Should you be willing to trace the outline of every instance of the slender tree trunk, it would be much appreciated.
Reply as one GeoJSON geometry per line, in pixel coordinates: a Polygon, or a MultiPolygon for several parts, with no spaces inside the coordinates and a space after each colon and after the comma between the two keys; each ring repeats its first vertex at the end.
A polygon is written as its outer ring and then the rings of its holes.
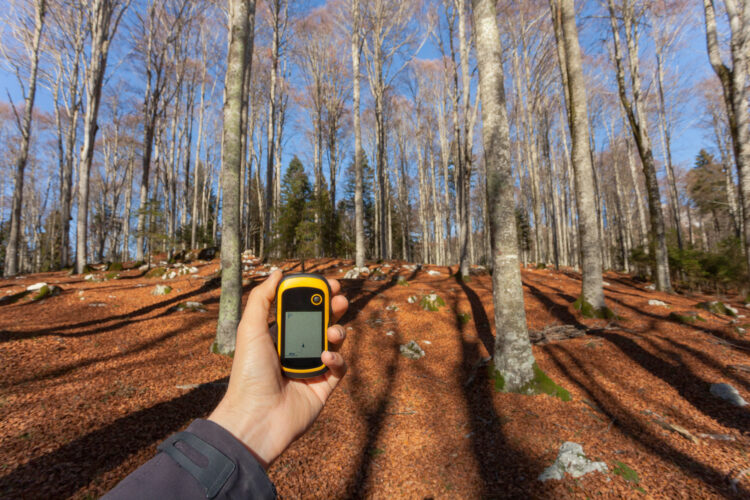
{"type": "Polygon", "coordinates": [[[351,43],[353,90],[353,123],[355,140],[354,155],[355,179],[355,192],[354,196],[355,208],[355,267],[363,267],[365,263],[364,205],[363,200],[363,188],[362,141],[360,117],[360,65],[362,46],[360,38],[360,23],[359,0],[352,0],[352,24],[351,43]]]}
{"type": "Polygon", "coordinates": [[[35,4],[35,24],[31,49],[30,72],[28,82],[28,92],[25,97],[23,117],[20,125],[21,143],[15,162],[15,174],[11,213],[10,230],[8,244],[6,250],[6,261],[4,269],[4,277],[14,276],[18,273],[19,257],[19,248],[23,243],[21,228],[21,215],[23,203],[24,179],[24,171],[27,163],[31,137],[32,121],[36,92],[41,37],[44,25],[46,10],[46,0],[37,0],[35,4]]]}
{"type": "Polygon", "coordinates": [[[221,246],[222,286],[216,339],[212,347],[214,353],[229,354],[234,352],[236,335],[241,313],[242,286],[240,252],[240,170],[242,150],[242,141],[241,116],[246,66],[252,59],[252,54],[248,54],[247,46],[253,36],[255,5],[254,0],[230,0],[230,42],[227,60],[226,97],[223,114],[223,135],[224,147],[222,161],[221,187],[223,191],[222,206],[222,231],[221,246]]]}
{"type": "Polygon", "coordinates": [[[87,67],[86,102],[84,120],[84,140],[79,163],[79,189],[78,194],[76,271],[79,275],[85,271],[87,263],[88,201],[89,193],[89,179],[94,152],[95,140],[98,128],[97,121],[103,82],[111,40],[115,33],[120,20],[124,11],[129,5],[129,0],[122,2],[99,0],[95,0],[91,8],[91,24],[92,38],[90,52],[90,57],[87,67]]]}
{"type": "Polygon", "coordinates": [[[722,85],[722,89],[729,122],[729,126],[739,183],[739,198],[743,223],[744,249],[748,272],[750,274],[750,115],[748,99],[750,98],[747,81],[750,64],[750,1],[724,0],[731,34],[730,45],[731,69],[722,62],[719,48],[715,16],[714,0],[704,0],[704,8],[708,51],[711,64],[722,85]]]}
{"type": "Polygon", "coordinates": [[[638,25],[633,20],[632,5],[627,1],[623,11],[624,29],[626,40],[633,102],[631,103],[626,91],[622,52],[620,44],[619,27],[615,12],[613,0],[608,0],[611,27],[613,35],[613,41],[619,96],[631,129],[641,160],[646,181],[649,214],[655,260],[656,286],[658,290],[672,292],[672,286],[670,277],[664,220],[661,205],[661,200],[650,138],[646,121],[639,71],[638,50],[638,25]]]}
{"type": "Polygon", "coordinates": [[[494,271],[492,277],[496,337],[494,353],[494,367],[503,378],[505,391],[518,391],[534,377],[534,360],[528,336],[518,255],[516,225],[507,221],[515,221],[514,185],[510,160],[510,140],[504,91],[502,67],[502,48],[497,24],[494,0],[472,0],[479,79],[479,90],[482,102],[482,131],[487,179],[487,193],[490,215],[494,271]]]}
{"type": "Polygon", "coordinates": [[[594,174],[589,140],[590,128],[588,116],[585,83],[581,60],[581,54],[575,18],[575,9],[573,0],[551,0],[550,4],[558,47],[558,57],[565,93],[572,144],[571,162],[573,166],[581,247],[582,275],[582,299],[596,310],[600,311],[606,307],[603,291],[601,241],[596,216],[594,174]]]}

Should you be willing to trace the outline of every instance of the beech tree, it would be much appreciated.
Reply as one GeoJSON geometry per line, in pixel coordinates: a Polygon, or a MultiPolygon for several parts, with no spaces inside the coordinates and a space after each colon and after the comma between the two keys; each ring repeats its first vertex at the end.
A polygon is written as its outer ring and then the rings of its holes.
{"type": "Polygon", "coordinates": [[[573,165],[577,205],[578,223],[581,245],[582,279],[581,311],[585,312],[589,304],[594,309],[593,314],[602,314],[606,307],[603,292],[601,243],[596,217],[594,175],[589,139],[590,133],[585,84],[581,60],[581,54],[575,18],[575,8],[573,0],[549,0],[558,50],[558,58],[568,115],[568,120],[572,141],[571,161],[573,165]]]}
{"type": "Polygon", "coordinates": [[[611,29],[613,38],[612,42],[619,97],[627,118],[641,161],[646,182],[646,186],[652,243],[655,260],[655,276],[656,288],[661,291],[672,292],[664,219],[661,204],[661,198],[647,120],[646,106],[640,74],[639,47],[639,24],[638,19],[642,12],[637,12],[633,0],[622,0],[620,9],[616,11],[614,0],[608,0],[608,9],[611,29]],[[628,70],[630,77],[630,93],[625,78],[625,66],[620,36],[621,28],[625,35],[628,70]],[[622,28],[617,15],[618,11],[622,20],[622,28]]]}
{"type": "Polygon", "coordinates": [[[96,134],[98,130],[97,121],[105,72],[111,43],[124,13],[132,0],[90,0],[85,11],[90,31],[90,43],[85,74],[85,95],[86,101],[84,117],[84,133],[78,172],[79,176],[78,195],[76,273],[80,274],[86,272],[88,251],[87,250],[89,183],[89,176],[93,159],[96,134]]]}
{"type": "Polygon", "coordinates": [[[496,15],[494,0],[472,0],[472,10],[479,75],[479,89],[482,111],[482,133],[487,180],[486,193],[488,199],[493,269],[492,275],[495,331],[494,366],[504,381],[504,389],[508,391],[519,390],[534,378],[534,360],[527,330],[517,245],[516,224],[507,222],[515,220],[514,184],[510,160],[510,139],[503,80],[502,49],[496,15]]]}
{"type": "Polygon", "coordinates": [[[243,106],[245,87],[244,83],[248,65],[252,60],[252,55],[248,49],[254,37],[255,5],[254,0],[229,0],[229,47],[227,55],[227,71],[225,79],[225,93],[221,182],[223,194],[222,201],[221,260],[221,293],[216,337],[212,347],[212,352],[223,354],[232,354],[235,349],[236,332],[241,315],[242,290],[240,234],[240,172],[242,157],[242,137],[244,132],[241,128],[242,120],[241,113],[243,106]]]}
{"type": "Polygon", "coordinates": [[[729,51],[731,67],[723,62],[719,45],[716,22],[715,4],[714,0],[703,0],[704,7],[707,45],[710,62],[721,83],[729,125],[729,130],[732,140],[732,147],[740,188],[739,197],[743,222],[745,259],[750,273],[750,112],[748,108],[750,96],[747,79],[750,68],[750,1],[724,0],[730,32],[730,46],[729,51]]]}
{"type": "MultiPolygon", "coordinates": [[[[12,58],[3,50],[4,58],[12,67],[24,95],[24,105],[22,119],[14,106],[13,110],[21,137],[21,144],[15,159],[15,165],[14,186],[11,211],[10,231],[6,253],[6,259],[4,269],[4,277],[13,276],[18,273],[19,249],[23,241],[21,229],[21,219],[23,203],[24,181],[24,172],[27,163],[31,138],[33,113],[37,87],[37,78],[39,66],[41,37],[45,22],[46,8],[46,0],[36,0],[34,4],[33,25],[17,24],[15,27],[17,36],[21,39],[28,58],[30,68],[26,85],[23,80],[22,69],[23,63],[12,58]],[[25,39],[31,38],[30,44],[25,39]]],[[[25,15],[18,12],[19,18],[24,19],[25,15]]],[[[16,8],[23,8],[20,4],[16,8]]]]}

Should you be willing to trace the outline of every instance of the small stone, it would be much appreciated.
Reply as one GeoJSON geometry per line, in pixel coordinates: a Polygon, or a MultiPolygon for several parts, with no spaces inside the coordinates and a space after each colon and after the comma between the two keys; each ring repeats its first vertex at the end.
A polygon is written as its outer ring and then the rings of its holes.
{"type": "Polygon", "coordinates": [[[181,303],[176,306],[176,310],[181,311],[205,312],[208,310],[204,307],[206,306],[200,302],[194,301],[186,301],[188,302],[181,303]]]}
{"type": "Polygon", "coordinates": [[[87,281],[93,281],[95,280],[95,276],[92,274],[87,274],[83,279],[87,281]]]}
{"type": "Polygon", "coordinates": [[[427,273],[428,275],[433,276],[440,276],[443,274],[438,271],[434,270],[428,270],[427,273]]]}
{"type": "Polygon", "coordinates": [[[664,302],[660,300],[652,299],[648,301],[648,305],[653,306],[668,307],[668,305],[664,302]]]}
{"type": "Polygon", "coordinates": [[[157,296],[161,295],[165,295],[171,292],[172,290],[171,286],[165,285],[157,284],[151,294],[157,296]]]}
{"type": "Polygon", "coordinates": [[[430,345],[432,344],[431,341],[427,340],[423,340],[423,342],[422,340],[423,344],[430,345]]]}
{"type": "Polygon", "coordinates": [[[385,335],[390,336],[392,336],[396,333],[393,331],[389,331],[385,333],[387,334],[385,335]]]}
{"type": "Polygon", "coordinates": [[[106,303],[100,302],[93,302],[88,304],[90,308],[91,307],[106,307],[107,305],[106,303]]]}
{"type": "Polygon", "coordinates": [[[602,282],[603,286],[610,286],[612,285],[608,282],[604,281],[602,282]]]}
{"type": "Polygon", "coordinates": [[[394,304],[392,304],[388,306],[387,305],[386,310],[391,311],[398,311],[398,306],[394,304]]]}
{"type": "Polygon", "coordinates": [[[30,285],[25,289],[28,291],[36,291],[42,288],[43,287],[47,286],[47,283],[41,282],[30,285]]]}
{"type": "Polygon", "coordinates": [[[574,478],[578,478],[586,474],[597,471],[604,473],[608,471],[606,463],[602,462],[593,462],[587,459],[580,444],[572,442],[565,442],[560,448],[557,458],[554,463],[543,472],[538,478],[538,480],[544,482],[551,479],[562,480],[567,472],[574,478]]]}
{"type": "Polygon", "coordinates": [[[741,335],[745,335],[746,333],[746,329],[741,327],[737,327],[736,329],[737,333],[741,335]]]}
{"type": "Polygon", "coordinates": [[[418,301],[418,297],[416,296],[410,296],[409,298],[408,296],[407,302],[411,304],[415,303],[418,301]]]}
{"type": "Polygon", "coordinates": [[[735,406],[742,407],[746,406],[747,402],[732,385],[725,383],[720,383],[716,384],[711,384],[710,391],[711,394],[724,400],[735,406]]]}
{"type": "Polygon", "coordinates": [[[139,267],[138,266],[138,271],[142,272],[148,270],[149,268],[149,264],[144,264],[139,267]]]}
{"type": "Polygon", "coordinates": [[[82,290],[81,289],[78,293],[79,296],[83,296],[84,295],[84,291],[82,290]]]}
{"type": "Polygon", "coordinates": [[[406,344],[400,346],[400,353],[407,358],[416,360],[421,358],[421,357],[425,356],[425,353],[416,341],[412,340],[406,344]]]}
{"type": "Polygon", "coordinates": [[[650,291],[654,291],[656,290],[656,286],[654,284],[650,284],[645,287],[645,289],[650,291]]]}

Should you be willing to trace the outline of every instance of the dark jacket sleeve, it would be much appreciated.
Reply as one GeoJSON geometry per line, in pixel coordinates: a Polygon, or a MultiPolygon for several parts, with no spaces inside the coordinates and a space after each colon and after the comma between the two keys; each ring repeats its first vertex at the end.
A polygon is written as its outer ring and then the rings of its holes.
{"type": "Polygon", "coordinates": [[[203,499],[207,498],[222,499],[276,499],[276,491],[262,467],[246,447],[223,427],[211,421],[199,419],[193,422],[184,433],[178,433],[160,445],[160,451],[157,455],[128,476],[102,498],[109,500],[130,499],[203,499]],[[167,446],[174,446],[177,450],[164,451],[167,446]],[[180,465],[177,461],[183,461],[184,465],[180,465]]]}

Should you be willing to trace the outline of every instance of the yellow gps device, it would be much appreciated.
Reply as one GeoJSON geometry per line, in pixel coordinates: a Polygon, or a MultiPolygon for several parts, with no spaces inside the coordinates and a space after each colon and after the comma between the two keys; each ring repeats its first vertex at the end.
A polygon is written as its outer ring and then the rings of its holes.
{"type": "Polygon", "coordinates": [[[307,273],[299,273],[286,276],[279,283],[276,290],[277,312],[277,349],[283,373],[286,377],[298,379],[315,377],[325,373],[328,369],[321,361],[321,353],[328,349],[327,329],[329,324],[331,292],[327,279],[319,275],[307,273]]]}

